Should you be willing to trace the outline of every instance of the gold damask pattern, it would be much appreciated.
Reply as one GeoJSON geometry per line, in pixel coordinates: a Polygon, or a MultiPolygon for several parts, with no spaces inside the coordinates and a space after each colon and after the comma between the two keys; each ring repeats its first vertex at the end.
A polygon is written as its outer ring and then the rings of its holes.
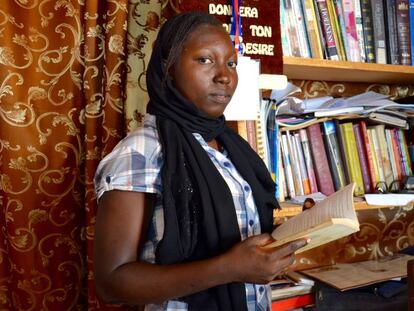
{"type": "Polygon", "coordinates": [[[93,189],[93,177],[98,162],[124,135],[124,82],[126,71],[126,38],[128,11],[128,0],[91,1],[87,0],[8,0],[0,2],[0,200],[2,211],[0,253],[0,310],[93,310],[99,307],[94,294],[92,267],[92,242],[96,200],[93,189]]]}
{"type": "Polygon", "coordinates": [[[292,83],[298,86],[302,89],[302,93],[299,96],[303,98],[312,98],[324,96],[343,97],[348,97],[365,92],[372,91],[390,96],[390,98],[394,100],[414,95],[414,85],[397,85],[375,84],[363,83],[341,82],[322,81],[300,80],[291,80],[292,83]]]}

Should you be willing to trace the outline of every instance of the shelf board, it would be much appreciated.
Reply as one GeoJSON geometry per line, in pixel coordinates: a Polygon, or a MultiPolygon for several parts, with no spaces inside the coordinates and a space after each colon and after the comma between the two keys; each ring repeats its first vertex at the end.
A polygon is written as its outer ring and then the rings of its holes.
{"type": "MultiPolygon", "coordinates": [[[[275,210],[274,215],[274,217],[288,217],[293,216],[301,212],[302,210],[302,206],[300,205],[285,202],[281,202],[280,204],[282,209],[280,210],[275,210]]],[[[358,202],[354,202],[355,210],[366,210],[371,209],[386,208],[391,206],[375,205],[369,205],[364,201],[356,201],[358,202]]]]}
{"type": "Polygon", "coordinates": [[[361,83],[397,84],[414,84],[414,66],[388,65],[356,62],[338,61],[325,60],[308,58],[286,57],[283,57],[283,74],[290,79],[306,80],[331,81],[361,83]]]}

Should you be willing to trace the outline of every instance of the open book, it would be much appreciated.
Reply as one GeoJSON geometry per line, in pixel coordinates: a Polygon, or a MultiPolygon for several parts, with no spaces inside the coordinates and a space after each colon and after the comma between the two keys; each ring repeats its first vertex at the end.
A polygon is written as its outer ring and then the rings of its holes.
{"type": "Polygon", "coordinates": [[[396,254],[375,260],[374,260],[351,263],[343,263],[306,270],[300,272],[317,279],[334,287],[339,290],[343,291],[393,279],[403,278],[407,276],[407,262],[412,259],[414,259],[414,256],[403,254],[396,254]]]}
{"type": "Polygon", "coordinates": [[[297,253],[305,251],[318,246],[346,236],[359,231],[359,224],[357,216],[354,209],[353,194],[355,183],[352,183],[331,195],[322,201],[317,203],[311,208],[296,215],[280,225],[272,232],[272,236],[276,241],[265,247],[275,247],[300,238],[307,237],[311,239],[310,243],[297,251],[297,253]]]}

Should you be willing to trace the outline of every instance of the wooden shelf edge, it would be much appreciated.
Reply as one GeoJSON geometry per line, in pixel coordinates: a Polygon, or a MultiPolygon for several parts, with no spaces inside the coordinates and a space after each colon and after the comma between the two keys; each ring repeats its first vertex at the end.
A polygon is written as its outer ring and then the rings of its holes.
{"type": "Polygon", "coordinates": [[[414,66],[390,65],[342,61],[335,61],[307,58],[288,57],[284,55],[283,60],[283,73],[290,79],[306,80],[327,81],[350,82],[388,84],[414,84],[414,66]]]}
{"type": "MultiPolygon", "coordinates": [[[[274,217],[290,217],[295,215],[301,212],[303,206],[299,205],[285,202],[280,202],[281,210],[275,210],[274,213],[274,217]]],[[[369,205],[364,201],[360,202],[354,202],[355,208],[355,210],[367,210],[371,209],[388,208],[392,207],[394,206],[373,205],[369,205]]]]}

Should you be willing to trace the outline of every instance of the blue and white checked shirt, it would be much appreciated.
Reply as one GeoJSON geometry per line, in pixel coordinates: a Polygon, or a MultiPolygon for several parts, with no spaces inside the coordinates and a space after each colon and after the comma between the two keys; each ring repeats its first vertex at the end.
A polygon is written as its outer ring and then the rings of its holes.
{"type": "MultiPolygon", "coordinates": [[[[150,193],[156,193],[157,197],[151,224],[145,245],[141,254],[141,259],[151,263],[155,263],[155,252],[158,242],[162,239],[164,228],[163,208],[161,202],[162,185],[160,178],[160,170],[163,160],[156,127],[155,116],[147,114],[144,121],[144,126],[132,132],[115,147],[113,151],[100,162],[95,177],[95,189],[98,200],[105,191],[109,191],[114,189],[150,193]]],[[[238,222],[242,239],[261,233],[259,218],[253,198],[251,188],[238,172],[230,160],[226,156],[226,152],[221,153],[209,146],[200,134],[193,133],[227,183],[232,193],[238,222]]],[[[248,311],[259,311],[270,310],[270,286],[246,284],[246,292],[248,311]]],[[[187,311],[187,304],[173,299],[158,305],[146,305],[145,311],[187,311]]]]}

